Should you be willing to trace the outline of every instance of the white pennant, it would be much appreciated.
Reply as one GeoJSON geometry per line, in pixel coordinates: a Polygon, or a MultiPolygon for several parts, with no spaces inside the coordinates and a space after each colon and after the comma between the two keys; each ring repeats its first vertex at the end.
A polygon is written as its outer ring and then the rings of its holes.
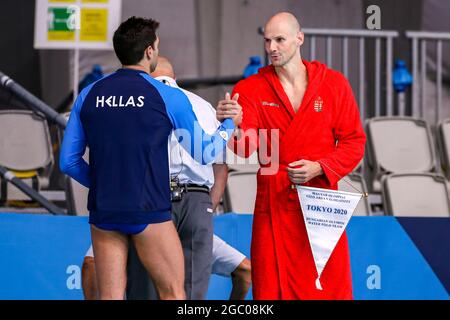
{"type": "Polygon", "coordinates": [[[318,275],[316,282],[316,286],[318,290],[322,290],[320,279],[321,274],[327,263],[335,247],[346,227],[356,207],[362,196],[361,194],[309,187],[297,186],[297,190],[304,218],[308,236],[318,275]]]}

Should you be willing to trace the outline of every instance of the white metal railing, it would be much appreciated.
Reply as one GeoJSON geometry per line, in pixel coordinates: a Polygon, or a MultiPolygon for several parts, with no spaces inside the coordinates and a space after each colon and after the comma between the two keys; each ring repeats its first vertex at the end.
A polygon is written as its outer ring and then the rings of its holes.
{"type": "Polygon", "coordinates": [[[393,39],[399,36],[397,31],[378,31],[346,29],[305,29],[303,31],[306,37],[310,39],[310,59],[314,60],[316,56],[316,39],[320,37],[325,37],[326,41],[326,62],[328,66],[332,67],[333,48],[333,39],[337,39],[342,42],[342,72],[347,78],[349,75],[349,39],[354,38],[358,39],[358,86],[357,91],[361,117],[364,121],[366,117],[366,63],[367,63],[365,54],[366,44],[369,39],[375,41],[375,59],[374,64],[375,68],[374,91],[374,112],[375,116],[381,116],[381,110],[382,96],[381,92],[382,88],[381,65],[382,51],[381,47],[382,41],[386,41],[386,49],[385,53],[386,65],[384,85],[386,89],[386,94],[385,98],[387,115],[393,115],[393,89],[392,85],[393,59],[393,39]]]}
{"type": "Polygon", "coordinates": [[[450,41],[450,32],[429,32],[407,31],[405,36],[412,40],[412,68],[413,76],[412,99],[412,112],[414,116],[423,118],[425,115],[425,109],[427,93],[427,87],[426,83],[427,79],[427,47],[428,43],[434,43],[436,47],[436,64],[435,68],[436,76],[436,89],[435,93],[436,97],[435,112],[435,121],[436,125],[441,119],[442,109],[442,47],[444,41],[450,41]],[[420,65],[420,82],[419,79],[419,63],[420,65]]]}

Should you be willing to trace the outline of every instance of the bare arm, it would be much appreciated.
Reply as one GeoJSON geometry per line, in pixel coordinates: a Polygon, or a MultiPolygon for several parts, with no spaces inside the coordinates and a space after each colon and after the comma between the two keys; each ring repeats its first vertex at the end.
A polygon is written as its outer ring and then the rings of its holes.
{"type": "Polygon", "coordinates": [[[228,166],[225,164],[213,164],[213,168],[214,176],[215,181],[210,193],[213,206],[213,211],[215,211],[216,207],[217,207],[224,192],[226,186],[228,175],[228,166]]]}

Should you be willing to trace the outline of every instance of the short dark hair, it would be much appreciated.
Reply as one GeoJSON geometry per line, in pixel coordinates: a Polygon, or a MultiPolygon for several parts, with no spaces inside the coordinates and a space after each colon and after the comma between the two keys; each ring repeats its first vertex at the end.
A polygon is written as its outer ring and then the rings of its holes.
{"type": "Polygon", "coordinates": [[[146,19],[133,16],[122,23],[115,32],[113,38],[113,44],[115,52],[122,65],[134,65],[143,59],[145,49],[151,46],[153,47],[157,37],[156,35],[156,31],[160,23],[152,19],[146,19]]]}

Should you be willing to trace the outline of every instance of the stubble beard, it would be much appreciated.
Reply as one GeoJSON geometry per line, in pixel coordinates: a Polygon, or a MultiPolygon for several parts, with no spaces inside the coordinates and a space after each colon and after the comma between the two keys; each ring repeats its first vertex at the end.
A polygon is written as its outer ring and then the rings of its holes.
{"type": "Polygon", "coordinates": [[[282,59],[278,62],[272,62],[273,66],[276,67],[283,67],[289,63],[293,58],[297,52],[297,50],[294,50],[292,54],[290,55],[285,59],[283,59],[283,55],[281,55],[282,59]]]}

